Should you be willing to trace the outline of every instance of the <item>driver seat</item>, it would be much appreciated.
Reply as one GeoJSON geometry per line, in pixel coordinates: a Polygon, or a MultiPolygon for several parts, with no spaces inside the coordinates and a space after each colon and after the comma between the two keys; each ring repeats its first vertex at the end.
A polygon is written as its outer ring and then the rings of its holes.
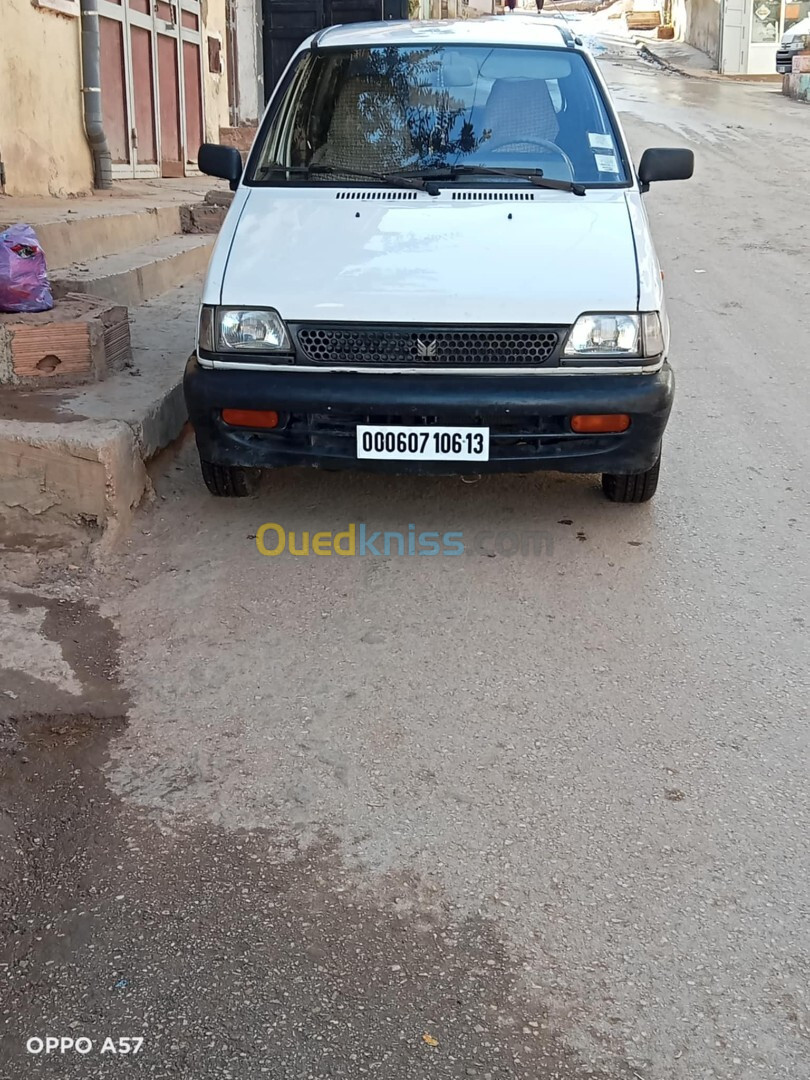
{"type": "Polygon", "coordinates": [[[492,132],[492,142],[500,149],[507,148],[520,151],[530,151],[537,146],[525,139],[542,139],[554,142],[559,132],[559,124],[546,81],[541,79],[503,79],[494,80],[484,111],[484,129],[492,132]]]}

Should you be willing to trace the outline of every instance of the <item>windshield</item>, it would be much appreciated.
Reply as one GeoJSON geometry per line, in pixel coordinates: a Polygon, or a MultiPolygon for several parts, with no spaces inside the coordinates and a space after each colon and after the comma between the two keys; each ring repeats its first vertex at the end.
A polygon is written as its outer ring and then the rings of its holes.
{"type": "MultiPolygon", "coordinates": [[[[627,180],[619,144],[597,84],[582,54],[565,49],[479,46],[387,47],[315,51],[304,55],[277,107],[271,112],[247,181],[251,183],[356,181],[351,172],[418,174],[455,166],[516,170],[541,170],[545,177],[584,184],[619,185],[627,180]]],[[[464,176],[464,183],[510,184],[509,176],[464,176]]]]}

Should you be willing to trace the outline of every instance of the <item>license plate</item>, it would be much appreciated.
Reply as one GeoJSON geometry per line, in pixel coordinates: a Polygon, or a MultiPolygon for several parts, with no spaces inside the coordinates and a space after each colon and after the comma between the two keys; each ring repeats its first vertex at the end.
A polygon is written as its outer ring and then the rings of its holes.
{"type": "Polygon", "coordinates": [[[358,425],[356,435],[357,459],[437,460],[484,461],[489,460],[489,429],[484,427],[437,427],[394,425],[358,425]]]}

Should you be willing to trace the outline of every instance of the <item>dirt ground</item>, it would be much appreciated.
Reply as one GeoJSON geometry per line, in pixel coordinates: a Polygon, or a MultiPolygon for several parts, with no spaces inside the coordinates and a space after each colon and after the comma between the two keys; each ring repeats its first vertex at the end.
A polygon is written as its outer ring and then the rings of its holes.
{"type": "Polygon", "coordinates": [[[602,57],[633,146],[689,144],[698,154],[695,180],[651,191],[648,206],[668,285],[678,389],[657,500],[644,507],[611,506],[601,498],[596,478],[546,475],[424,480],[296,471],[269,478],[255,498],[232,502],[207,496],[190,441],[154,464],[155,499],[139,513],[131,538],[99,565],[61,546],[34,554],[7,536],[0,602],[0,862],[1,1076],[136,1076],[255,1079],[479,1077],[483,1080],[800,1080],[810,1058],[807,749],[808,370],[800,327],[810,279],[800,202],[806,181],[806,110],[764,86],[728,85],[667,75],[610,46],[602,57]],[[459,557],[262,558],[255,543],[261,523],[274,521],[296,531],[340,530],[355,521],[376,529],[461,531],[466,551],[459,557]],[[49,1036],[92,1040],[88,1053],[27,1053],[26,1042],[49,1036]],[[144,1039],[138,1054],[101,1053],[107,1039],[144,1039]]]}

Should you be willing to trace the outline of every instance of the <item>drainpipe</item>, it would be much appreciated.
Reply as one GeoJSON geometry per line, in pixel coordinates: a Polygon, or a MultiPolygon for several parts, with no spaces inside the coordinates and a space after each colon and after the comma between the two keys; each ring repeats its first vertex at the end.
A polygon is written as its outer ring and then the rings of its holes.
{"type": "Polygon", "coordinates": [[[97,0],[80,0],[81,20],[82,90],[86,137],[93,156],[94,168],[94,186],[99,189],[112,188],[112,167],[111,156],[103,126],[100,79],[100,37],[97,0]]]}

